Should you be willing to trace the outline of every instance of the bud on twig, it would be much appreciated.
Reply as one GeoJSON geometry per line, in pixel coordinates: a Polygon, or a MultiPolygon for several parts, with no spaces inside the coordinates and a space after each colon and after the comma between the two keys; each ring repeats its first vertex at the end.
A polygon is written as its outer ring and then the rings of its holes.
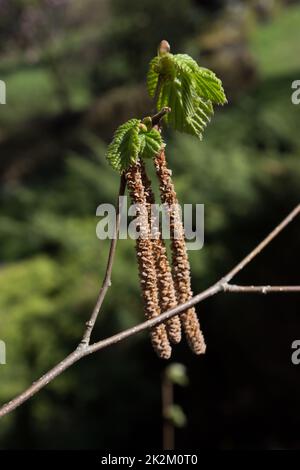
{"type": "Polygon", "coordinates": [[[158,48],[158,55],[161,56],[165,54],[170,52],[170,45],[168,41],[166,40],[162,40],[159,45],[158,48]]]}

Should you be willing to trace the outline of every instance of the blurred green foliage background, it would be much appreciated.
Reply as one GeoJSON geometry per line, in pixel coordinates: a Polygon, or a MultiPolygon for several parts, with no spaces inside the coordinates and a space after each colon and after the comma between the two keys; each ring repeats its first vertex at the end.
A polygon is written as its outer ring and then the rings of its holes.
{"type": "MultiPolygon", "coordinates": [[[[205,246],[201,251],[190,252],[194,293],[218,279],[257,243],[300,199],[300,107],[291,103],[291,83],[300,77],[300,4],[294,1],[235,1],[81,0],[1,0],[0,5],[0,78],[7,84],[7,105],[0,105],[0,338],[7,346],[7,364],[0,367],[0,402],[9,400],[71,351],[77,344],[94,303],[104,271],[109,244],[96,239],[96,208],[102,202],[115,202],[119,179],[104,161],[105,148],[115,128],[127,118],[147,115],[153,107],[146,94],[145,81],[147,66],[162,38],[168,39],[174,52],[188,52],[203,65],[213,68],[222,79],[230,101],[224,109],[218,109],[202,143],[191,137],[167,133],[167,153],[181,203],[205,203],[205,246]]],[[[188,425],[176,433],[177,448],[294,448],[300,446],[299,371],[290,362],[291,342],[300,335],[299,296],[221,295],[197,307],[208,345],[206,357],[196,358],[181,344],[172,358],[186,365],[191,385],[178,392],[177,400],[184,408],[188,425]]],[[[160,398],[161,376],[165,364],[154,356],[146,332],[89,358],[74,366],[22,407],[0,421],[0,448],[135,448],[160,448],[162,423],[160,398]]],[[[133,242],[123,239],[118,245],[111,287],[93,337],[100,339],[143,320],[133,242]]],[[[299,225],[298,220],[236,280],[241,283],[299,284],[299,225]]]]}

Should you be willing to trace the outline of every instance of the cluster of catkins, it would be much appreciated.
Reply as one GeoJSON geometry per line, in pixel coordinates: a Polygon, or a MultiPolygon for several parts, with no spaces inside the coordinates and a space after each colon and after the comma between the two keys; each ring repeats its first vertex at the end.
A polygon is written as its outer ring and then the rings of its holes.
{"type": "MultiPolygon", "coordinates": [[[[155,198],[151,186],[151,182],[147,175],[144,162],[140,159],[126,170],[125,175],[132,202],[137,206],[137,229],[139,233],[136,242],[136,251],[145,315],[147,319],[151,319],[172,308],[189,300],[193,294],[191,288],[190,268],[185,241],[184,232],[175,189],[171,177],[171,172],[168,168],[164,148],[154,157],[155,168],[159,183],[161,201],[167,209],[169,219],[172,257],[172,268],[170,265],[165,244],[161,232],[158,220],[154,220],[153,211],[151,211],[151,205],[155,204],[155,198]]],[[[171,343],[175,344],[180,342],[182,337],[181,330],[183,329],[189,345],[196,354],[204,353],[206,347],[194,306],[179,315],[175,316],[165,322],[152,328],[150,333],[153,347],[160,358],[168,359],[172,353],[171,343]]]]}
{"type": "MultiPolygon", "coordinates": [[[[213,114],[213,105],[222,105],[227,102],[221,81],[212,71],[198,65],[196,61],[186,54],[171,54],[169,42],[162,40],[158,48],[157,55],[150,62],[147,77],[147,86],[150,97],[154,99],[159,114],[142,120],[132,119],[118,128],[108,149],[107,158],[114,169],[124,174],[132,201],[137,209],[136,227],[139,234],[136,241],[136,250],[146,319],[152,319],[164,312],[188,301],[192,298],[190,270],[180,209],[170,171],[167,166],[165,151],[160,131],[160,122],[163,117],[164,122],[175,130],[202,138],[203,133],[213,114]],[[166,247],[162,236],[158,218],[151,209],[156,202],[144,164],[144,159],[153,160],[159,184],[161,202],[167,210],[170,232],[171,264],[169,261],[166,247]]],[[[151,329],[151,338],[153,346],[159,357],[167,359],[171,356],[171,343],[175,344],[181,341],[182,328],[192,350],[197,354],[205,353],[205,344],[194,306],[151,329]]]]}

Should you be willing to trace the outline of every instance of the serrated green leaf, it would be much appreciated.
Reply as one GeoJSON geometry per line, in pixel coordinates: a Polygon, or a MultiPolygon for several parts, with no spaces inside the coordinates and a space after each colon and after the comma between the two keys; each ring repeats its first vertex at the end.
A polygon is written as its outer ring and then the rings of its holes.
{"type": "Polygon", "coordinates": [[[146,138],[145,133],[141,133],[139,134],[140,146],[140,153],[141,155],[144,151],[146,143],[146,138]]]}
{"type": "Polygon", "coordinates": [[[174,89],[173,102],[174,102],[173,106],[174,112],[170,117],[170,123],[174,129],[183,132],[186,118],[183,101],[182,100],[181,88],[181,84],[178,80],[174,82],[174,89]]]}
{"type": "Polygon", "coordinates": [[[142,158],[152,158],[159,153],[163,145],[163,141],[160,132],[154,128],[149,131],[143,134],[145,144],[143,149],[140,154],[142,158]]]}
{"type": "Polygon", "coordinates": [[[159,61],[159,57],[154,57],[151,61],[149,65],[149,68],[147,76],[147,86],[149,95],[153,98],[155,94],[158,82],[159,76],[158,69],[159,61]]]}
{"type": "Polygon", "coordinates": [[[176,120],[176,111],[180,108],[177,102],[178,98],[178,96],[176,90],[176,83],[175,81],[173,82],[168,82],[168,93],[169,93],[168,97],[169,103],[169,107],[171,108],[171,112],[167,113],[166,120],[167,124],[173,127],[177,124],[179,125],[179,115],[176,120]]]}
{"type": "Polygon", "coordinates": [[[185,125],[184,131],[189,134],[198,136],[197,137],[201,140],[203,136],[203,133],[207,125],[210,121],[210,118],[213,112],[212,108],[205,103],[201,98],[198,103],[198,106],[195,112],[192,116],[188,116],[186,120],[185,125]]]}
{"type": "Polygon", "coordinates": [[[131,165],[135,163],[139,157],[146,158],[153,158],[161,149],[163,145],[163,141],[160,132],[154,128],[148,130],[146,125],[141,124],[141,121],[137,119],[132,119],[119,127],[115,132],[113,140],[108,148],[106,157],[112,167],[119,172],[126,170],[131,165]]]}
{"type": "Polygon", "coordinates": [[[227,101],[221,80],[211,70],[199,66],[196,61],[186,54],[178,54],[173,56],[178,71],[185,75],[192,76],[191,80],[194,80],[194,85],[196,85],[197,93],[199,96],[216,104],[225,104],[227,101]]]}
{"type": "Polygon", "coordinates": [[[200,91],[202,96],[208,100],[212,101],[214,103],[222,105],[228,102],[227,101],[221,80],[217,78],[217,76],[210,70],[199,67],[199,70],[196,76],[197,85],[200,91]]]}
{"type": "Polygon", "coordinates": [[[171,107],[171,111],[165,118],[166,123],[176,130],[195,135],[201,138],[204,130],[213,115],[213,103],[218,104],[223,104],[227,102],[221,81],[213,72],[198,65],[196,61],[186,54],[179,54],[173,55],[169,53],[161,57],[156,57],[151,61],[148,74],[149,78],[149,83],[148,88],[150,96],[154,97],[156,86],[160,78],[160,89],[157,101],[157,111],[166,106],[171,107]]]}
{"type": "Polygon", "coordinates": [[[170,96],[173,82],[171,81],[163,81],[161,85],[157,103],[157,109],[158,111],[164,107],[169,106],[170,106],[170,96]]]}
{"type": "Polygon", "coordinates": [[[187,115],[193,115],[194,113],[194,109],[193,88],[193,82],[188,74],[181,74],[180,78],[181,84],[181,88],[182,102],[184,107],[185,107],[187,115]]]}
{"type": "Polygon", "coordinates": [[[107,152],[106,157],[112,167],[117,171],[121,172],[127,169],[132,163],[136,162],[140,151],[141,145],[139,137],[139,128],[140,120],[136,119],[131,119],[119,127],[115,132],[113,140],[109,146],[107,152]]]}

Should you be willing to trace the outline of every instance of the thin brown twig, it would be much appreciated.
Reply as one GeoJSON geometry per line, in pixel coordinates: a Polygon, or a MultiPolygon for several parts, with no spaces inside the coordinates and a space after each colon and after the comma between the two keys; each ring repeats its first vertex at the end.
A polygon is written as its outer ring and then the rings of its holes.
{"type": "Polygon", "coordinates": [[[240,292],[242,293],[247,292],[251,293],[252,292],[256,294],[270,294],[276,292],[280,293],[283,292],[300,292],[300,286],[268,286],[270,285],[264,286],[239,286],[235,284],[225,284],[227,283],[223,284],[223,291],[226,292],[234,292],[238,293],[240,292]]]}
{"type": "Polygon", "coordinates": [[[97,342],[83,348],[78,348],[53,368],[35,382],[25,391],[15,398],[0,408],[0,418],[17,408],[33,396],[52,381],[64,371],[84,357],[118,343],[131,336],[162,323],[175,315],[180,313],[189,307],[204,300],[205,299],[214,295],[222,290],[222,284],[217,284],[197,295],[187,302],[172,309],[152,319],[146,321],[103,340],[97,342]]]}
{"type": "MultiPolygon", "coordinates": [[[[0,418],[6,415],[20,406],[72,365],[84,357],[115,344],[146,329],[153,327],[176,315],[180,314],[188,308],[197,304],[208,298],[213,296],[220,292],[233,292],[235,287],[227,283],[231,279],[263,250],[300,212],[300,203],[285,219],[234,268],[224,277],[210,287],[183,304],[179,305],[155,318],[146,321],[112,336],[85,347],[78,348],[57,365],[36,381],[25,391],[0,408],[0,418]]],[[[294,292],[295,286],[256,286],[259,288],[268,287],[270,292],[278,292],[278,288],[283,287],[286,289],[279,292],[294,292]]],[[[248,292],[248,290],[240,290],[238,292],[248,292]]],[[[244,286],[247,289],[248,286],[244,286]]]]}
{"type": "Polygon", "coordinates": [[[152,119],[152,126],[154,127],[160,124],[161,119],[167,114],[172,111],[170,107],[163,107],[157,114],[153,115],[151,119],[152,119]]]}
{"type": "Polygon", "coordinates": [[[90,318],[86,323],[86,329],[83,336],[82,340],[78,347],[79,349],[88,346],[90,342],[91,335],[98,317],[100,310],[108,289],[111,285],[111,276],[113,265],[117,242],[120,224],[121,212],[121,203],[120,198],[124,195],[126,187],[126,183],[125,176],[121,175],[120,181],[120,185],[116,205],[116,218],[113,237],[111,241],[108,258],[106,270],[102,285],[94,308],[90,318]]]}
{"type": "Polygon", "coordinates": [[[238,285],[228,284],[224,283],[223,286],[223,292],[242,293],[259,293],[263,294],[274,293],[300,292],[300,286],[277,286],[265,285],[261,286],[251,285],[248,286],[244,285],[238,285]]]}

